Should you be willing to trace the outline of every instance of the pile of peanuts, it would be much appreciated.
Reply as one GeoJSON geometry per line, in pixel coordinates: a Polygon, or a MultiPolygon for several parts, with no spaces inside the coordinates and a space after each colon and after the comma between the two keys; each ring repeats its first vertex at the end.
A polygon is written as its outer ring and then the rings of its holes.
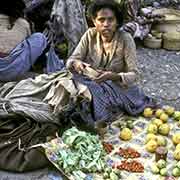
{"type": "Polygon", "coordinates": [[[127,147],[129,148],[124,149],[120,147],[118,152],[115,153],[123,157],[124,158],[128,159],[129,158],[136,158],[140,157],[140,153],[135,150],[136,149],[131,148],[127,147]]]}
{"type": "Polygon", "coordinates": [[[119,164],[114,164],[113,168],[116,168],[121,170],[125,170],[129,172],[137,172],[141,173],[144,172],[144,167],[141,163],[136,160],[127,160],[128,158],[139,158],[141,156],[139,152],[134,149],[129,147],[127,148],[122,148],[120,147],[118,152],[117,150],[116,154],[117,154],[126,159],[126,160],[120,161],[122,162],[119,164]]]}
{"type": "Polygon", "coordinates": [[[116,168],[121,170],[125,170],[129,172],[137,172],[142,173],[144,170],[144,166],[139,162],[135,160],[127,161],[129,160],[125,160],[121,161],[121,164],[117,165],[116,164],[116,168]]]}

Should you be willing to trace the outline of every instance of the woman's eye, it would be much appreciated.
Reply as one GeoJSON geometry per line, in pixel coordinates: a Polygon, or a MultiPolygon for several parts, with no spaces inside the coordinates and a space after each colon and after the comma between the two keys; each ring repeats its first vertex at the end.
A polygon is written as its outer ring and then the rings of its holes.
{"type": "Polygon", "coordinates": [[[102,24],[105,20],[106,19],[99,19],[99,20],[102,24]]]}
{"type": "Polygon", "coordinates": [[[108,21],[111,22],[113,21],[113,18],[109,18],[108,21]]]}

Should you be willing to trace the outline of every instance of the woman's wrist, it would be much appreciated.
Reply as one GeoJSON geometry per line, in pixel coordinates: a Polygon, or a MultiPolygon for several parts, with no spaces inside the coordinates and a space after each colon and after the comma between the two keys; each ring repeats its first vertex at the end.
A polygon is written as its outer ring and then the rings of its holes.
{"type": "Polygon", "coordinates": [[[122,82],[122,78],[120,74],[112,72],[112,80],[114,81],[118,81],[122,82]]]}

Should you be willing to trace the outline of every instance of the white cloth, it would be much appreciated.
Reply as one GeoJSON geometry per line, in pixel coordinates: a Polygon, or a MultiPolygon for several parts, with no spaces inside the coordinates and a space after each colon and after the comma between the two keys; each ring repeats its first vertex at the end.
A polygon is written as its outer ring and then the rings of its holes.
{"type": "Polygon", "coordinates": [[[9,17],[5,15],[1,14],[0,15],[0,52],[2,53],[9,54],[10,51],[14,48],[22,41],[28,36],[31,34],[30,27],[29,23],[24,19],[23,18],[19,18],[16,20],[14,25],[12,29],[8,29],[10,25],[9,22],[9,17]]]}

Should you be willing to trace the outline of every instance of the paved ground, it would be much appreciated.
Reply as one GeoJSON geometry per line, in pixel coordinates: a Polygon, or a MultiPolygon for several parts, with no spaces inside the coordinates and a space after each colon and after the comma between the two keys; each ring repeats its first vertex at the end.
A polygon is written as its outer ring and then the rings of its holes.
{"type": "MultiPolygon", "coordinates": [[[[140,85],[144,90],[146,94],[155,97],[160,102],[174,106],[176,109],[180,110],[180,52],[171,51],[167,51],[162,49],[158,50],[154,50],[140,47],[137,50],[138,60],[138,64],[140,71],[142,75],[142,79],[140,85]]],[[[34,172],[23,174],[16,174],[0,171],[0,180],[61,180],[61,178],[56,176],[58,174],[53,174],[46,169],[45,169],[34,172]]]]}
{"type": "Polygon", "coordinates": [[[142,75],[141,85],[145,92],[149,95],[154,97],[158,99],[158,101],[175,107],[180,110],[180,52],[171,51],[163,50],[165,49],[156,50],[144,48],[138,48],[137,52],[138,58],[138,65],[142,75]]]}

